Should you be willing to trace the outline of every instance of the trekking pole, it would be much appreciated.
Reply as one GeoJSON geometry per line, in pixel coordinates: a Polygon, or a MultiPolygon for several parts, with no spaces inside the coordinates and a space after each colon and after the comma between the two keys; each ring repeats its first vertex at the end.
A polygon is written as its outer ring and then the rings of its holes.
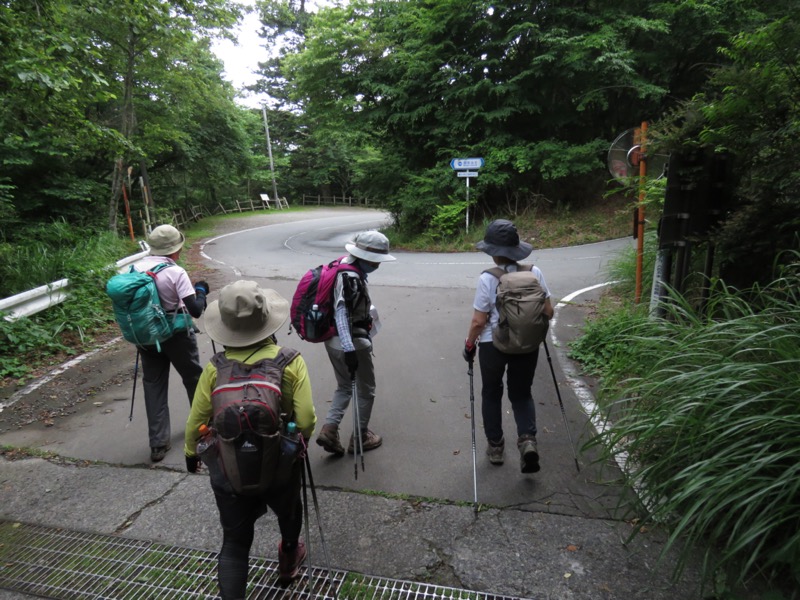
{"type": "Polygon", "coordinates": [[[360,454],[361,460],[362,471],[366,470],[365,469],[363,451],[363,443],[360,428],[360,419],[357,390],[356,375],[353,371],[351,375],[352,389],[352,395],[351,402],[353,406],[354,424],[353,435],[354,457],[354,473],[356,481],[358,474],[358,460],[360,454]]]}
{"type": "Polygon", "coordinates": [[[468,371],[470,386],[471,425],[472,447],[473,469],[473,485],[474,507],[475,512],[478,513],[477,484],[476,453],[476,440],[475,417],[474,397],[473,374],[473,366],[474,360],[470,359],[468,371]]]}
{"type": "MultiPolygon", "coordinates": [[[[306,561],[309,584],[309,594],[312,594],[314,589],[314,582],[313,569],[311,561],[311,555],[310,522],[307,495],[307,490],[305,468],[301,463],[301,475],[303,502],[304,522],[305,527],[306,549],[306,561]]],[[[307,455],[304,449],[303,456],[307,455]]]]}
{"type": "Polygon", "coordinates": [[[129,422],[132,422],[134,403],[135,394],[138,375],[138,368],[140,355],[140,351],[137,346],[137,351],[136,355],[134,372],[133,379],[133,389],[131,401],[131,405],[129,418],[129,422]]]}
{"type": "MultiPolygon", "coordinates": [[[[305,465],[308,475],[308,480],[310,485],[320,536],[321,545],[322,547],[329,578],[330,581],[332,577],[330,563],[330,559],[326,543],[324,537],[321,521],[321,516],[315,487],[312,474],[309,454],[305,452],[305,465]]],[[[334,599],[338,598],[336,588],[331,580],[331,587],[334,599]]],[[[305,483],[305,476],[303,480],[305,483]]]]}
{"type": "Polygon", "coordinates": [[[577,471],[580,472],[580,468],[574,444],[569,427],[564,407],[557,382],[548,346],[546,341],[543,341],[547,359],[552,376],[562,415],[565,425],[573,455],[577,471]]]}

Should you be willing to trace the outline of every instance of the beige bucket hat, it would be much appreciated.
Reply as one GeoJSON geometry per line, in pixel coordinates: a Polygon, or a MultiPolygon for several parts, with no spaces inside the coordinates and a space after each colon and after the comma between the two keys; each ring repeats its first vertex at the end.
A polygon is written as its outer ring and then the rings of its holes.
{"type": "Polygon", "coordinates": [[[345,245],[345,248],[351,255],[369,262],[376,262],[395,261],[395,257],[389,254],[389,240],[385,235],[377,231],[366,231],[356,235],[354,239],[345,245]]]}
{"type": "Polygon", "coordinates": [[[185,242],[185,236],[177,229],[174,226],[165,224],[157,227],[152,230],[147,240],[149,248],[150,255],[161,256],[166,256],[175,252],[181,249],[185,242]]]}
{"type": "Polygon", "coordinates": [[[204,314],[205,330],[213,340],[229,347],[247,347],[265,339],[277,331],[285,322],[289,315],[289,302],[274,290],[261,288],[253,281],[239,280],[222,288],[218,299],[209,304],[204,314]]]}

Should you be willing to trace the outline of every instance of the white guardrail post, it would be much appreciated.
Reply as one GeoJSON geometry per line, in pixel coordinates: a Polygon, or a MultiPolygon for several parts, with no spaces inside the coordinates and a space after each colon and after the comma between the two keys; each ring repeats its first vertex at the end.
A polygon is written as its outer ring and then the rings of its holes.
{"type": "MultiPolygon", "coordinates": [[[[7,313],[4,317],[7,321],[13,321],[19,318],[32,315],[64,301],[68,296],[69,279],[64,279],[0,300],[0,312],[7,313]]],[[[128,270],[129,265],[136,263],[150,254],[148,249],[138,254],[121,259],[115,263],[116,270],[121,273],[128,270]]],[[[143,248],[147,248],[146,244],[140,242],[143,248]]]]}

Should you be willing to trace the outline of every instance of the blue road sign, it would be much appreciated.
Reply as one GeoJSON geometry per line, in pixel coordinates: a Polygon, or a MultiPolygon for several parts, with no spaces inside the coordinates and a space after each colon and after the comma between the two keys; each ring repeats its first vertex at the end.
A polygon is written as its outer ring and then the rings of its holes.
{"type": "Polygon", "coordinates": [[[451,168],[455,170],[459,170],[478,169],[484,166],[485,163],[483,158],[453,158],[450,163],[451,168]]]}

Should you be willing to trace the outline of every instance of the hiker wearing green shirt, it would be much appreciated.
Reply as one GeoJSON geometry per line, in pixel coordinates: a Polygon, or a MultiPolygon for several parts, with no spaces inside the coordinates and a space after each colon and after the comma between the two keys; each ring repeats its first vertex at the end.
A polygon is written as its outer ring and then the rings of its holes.
{"type": "MultiPolygon", "coordinates": [[[[276,515],[282,539],[279,545],[279,581],[285,584],[298,577],[300,567],[306,556],[305,543],[299,539],[302,527],[301,475],[304,463],[299,459],[294,465],[287,482],[273,483],[262,493],[255,495],[236,495],[223,484],[212,478],[211,482],[223,531],[223,540],[218,559],[218,578],[222,600],[245,598],[247,582],[249,553],[253,540],[256,520],[265,514],[270,507],[276,515]]],[[[205,329],[211,339],[223,345],[225,358],[253,365],[264,358],[274,359],[281,349],[273,335],[288,318],[290,303],[273,290],[261,288],[253,281],[238,281],[224,287],[219,294],[219,299],[208,305],[204,321],[205,329]]],[[[280,386],[281,398],[281,413],[291,417],[305,441],[312,436],[316,422],[310,380],[305,362],[299,354],[285,366],[280,386]]],[[[186,426],[184,450],[188,472],[196,472],[200,462],[197,455],[200,425],[211,423],[213,415],[211,396],[217,385],[217,368],[212,360],[206,365],[200,378],[186,426]]]]}

